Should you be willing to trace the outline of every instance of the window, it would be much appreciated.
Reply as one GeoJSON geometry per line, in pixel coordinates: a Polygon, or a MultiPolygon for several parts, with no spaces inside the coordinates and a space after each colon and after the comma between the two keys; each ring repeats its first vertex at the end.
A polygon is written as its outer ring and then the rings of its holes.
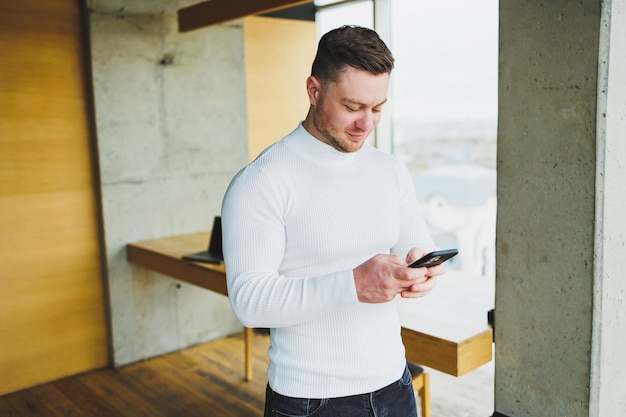
{"type": "MultiPolygon", "coordinates": [[[[384,138],[388,129],[389,143],[382,141],[383,147],[398,155],[410,169],[424,216],[437,243],[441,248],[458,247],[460,254],[449,263],[449,267],[488,277],[495,276],[496,164],[498,17],[498,0],[432,2],[411,0],[384,0],[389,6],[389,20],[383,28],[397,63],[391,78],[390,101],[385,110],[390,121],[378,135],[384,138]]],[[[374,1],[338,1],[315,1],[319,9],[316,18],[318,36],[343,24],[357,24],[380,30],[373,26],[374,18],[374,1]]]]}
{"type": "Polygon", "coordinates": [[[330,30],[339,26],[353,24],[373,29],[374,16],[373,5],[373,0],[357,1],[316,0],[315,5],[318,11],[316,14],[316,23],[318,39],[325,33],[330,30]]]}

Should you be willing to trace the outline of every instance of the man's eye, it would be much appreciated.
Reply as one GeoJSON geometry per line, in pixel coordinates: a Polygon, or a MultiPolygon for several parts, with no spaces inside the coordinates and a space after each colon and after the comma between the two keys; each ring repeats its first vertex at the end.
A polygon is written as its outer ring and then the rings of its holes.
{"type": "Polygon", "coordinates": [[[346,106],[347,111],[352,112],[354,112],[358,111],[358,108],[354,108],[352,107],[346,106]]]}

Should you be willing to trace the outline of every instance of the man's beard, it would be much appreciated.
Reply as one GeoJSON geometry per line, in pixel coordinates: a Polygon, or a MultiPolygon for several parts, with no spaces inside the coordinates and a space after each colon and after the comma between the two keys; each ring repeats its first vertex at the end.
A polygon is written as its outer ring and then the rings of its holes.
{"type": "Polygon", "coordinates": [[[343,140],[341,139],[343,132],[338,129],[336,129],[329,123],[325,113],[321,111],[316,110],[313,115],[313,124],[316,129],[325,139],[327,143],[339,152],[348,153],[354,152],[360,150],[364,142],[355,143],[348,140],[343,140]]]}

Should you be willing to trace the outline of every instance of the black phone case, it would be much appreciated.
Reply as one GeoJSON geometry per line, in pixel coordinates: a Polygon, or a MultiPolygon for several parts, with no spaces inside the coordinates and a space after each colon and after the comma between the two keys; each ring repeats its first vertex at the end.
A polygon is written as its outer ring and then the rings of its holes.
{"type": "Polygon", "coordinates": [[[413,268],[424,267],[432,267],[440,264],[458,254],[458,249],[447,249],[445,250],[434,251],[426,255],[409,265],[409,267],[413,268]]]}

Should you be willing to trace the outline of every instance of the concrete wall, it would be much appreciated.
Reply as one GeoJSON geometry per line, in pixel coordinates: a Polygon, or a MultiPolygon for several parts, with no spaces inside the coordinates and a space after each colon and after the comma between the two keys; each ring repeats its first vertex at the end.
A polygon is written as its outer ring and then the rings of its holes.
{"type": "Polygon", "coordinates": [[[626,415],[626,391],[623,384],[626,379],[626,361],[623,356],[626,349],[626,280],[624,276],[626,269],[626,222],[623,217],[626,212],[626,141],[626,24],[626,0],[606,2],[603,12],[601,25],[599,67],[596,194],[596,231],[594,295],[594,308],[591,380],[591,416],[597,417],[626,415]]]}
{"type": "Polygon", "coordinates": [[[626,223],[623,219],[626,178],[622,162],[626,154],[623,137],[626,109],[624,105],[624,29],[616,26],[624,22],[624,1],[528,1],[500,0],[500,55],[498,161],[498,205],[496,263],[496,415],[517,416],[618,416],[626,413],[622,382],[626,376],[626,361],[619,352],[624,350],[624,280],[618,274],[626,269],[624,253],[626,223]],[[597,85],[609,85],[608,102],[603,88],[597,85]],[[610,72],[601,67],[610,61],[610,72]]]}
{"type": "Polygon", "coordinates": [[[247,162],[246,102],[242,28],[240,22],[221,25],[184,34],[177,33],[176,1],[157,0],[133,2],[114,0],[88,1],[97,130],[110,310],[112,354],[116,366],[182,348],[241,330],[241,326],[232,313],[226,298],[129,264],[126,260],[125,244],[131,242],[211,229],[213,216],[218,215],[225,190],[234,173],[247,162]]]}

